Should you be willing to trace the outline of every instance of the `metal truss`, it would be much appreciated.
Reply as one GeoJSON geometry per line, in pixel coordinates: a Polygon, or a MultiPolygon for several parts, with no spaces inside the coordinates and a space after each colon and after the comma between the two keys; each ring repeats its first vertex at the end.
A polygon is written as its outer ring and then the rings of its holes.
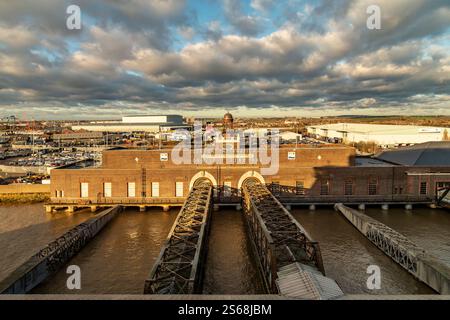
{"type": "Polygon", "coordinates": [[[0,293],[26,293],[62,267],[88,243],[99,231],[121,211],[121,207],[114,207],[101,213],[85,222],[78,225],[53,241],[18,267],[13,273],[0,284],[0,293]]]}
{"type": "Polygon", "coordinates": [[[47,262],[46,264],[49,272],[55,272],[64,264],[84,247],[95,235],[91,228],[91,223],[85,222],[70,230],[63,235],[47,245],[44,249],[40,250],[34,257],[41,260],[46,258],[47,262]]]}
{"type": "MultiPolygon", "coordinates": [[[[446,187],[441,188],[437,190],[437,204],[440,205],[447,197],[450,193],[450,186],[446,186],[446,187]]],[[[450,202],[450,199],[449,200],[450,202]]]]}
{"type": "Polygon", "coordinates": [[[207,181],[193,187],[190,192],[182,208],[162,249],[159,257],[153,267],[149,277],[145,283],[144,294],[187,294],[200,293],[202,281],[203,267],[203,260],[205,256],[206,250],[207,233],[209,232],[210,216],[212,205],[212,185],[207,181]]]}
{"type": "Polygon", "coordinates": [[[417,263],[418,257],[424,253],[425,251],[409,240],[404,236],[383,224],[371,219],[368,225],[366,235],[368,239],[400,265],[412,274],[417,275],[417,263]]]}
{"type": "Polygon", "coordinates": [[[323,272],[323,265],[319,246],[317,242],[312,241],[302,227],[264,185],[256,181],[249,181],[244,184],[242,192],[243,198],[243,207],[246,214],[246,218],[249,229],[258,257],[260,263],[260,267],[268,291],[273,292],[277,291],[275,280],[279,269],[292,263],[297,262],[314,267],[323,272]]]}
{"type": "Polygon", "coordinates": [[[107,216],[106,220],[109,221],[115,216],[115,213],[121,210],[118,208],[113,208],[100,214],[93,218],[74,227],[58,238],[50,243],[30,259],[40,261],[45,259],[46,261],[47,270],[52,273],[58,270],[77,253],[96,235],[100,228],[97,225],[99,220],[107,216]]]}

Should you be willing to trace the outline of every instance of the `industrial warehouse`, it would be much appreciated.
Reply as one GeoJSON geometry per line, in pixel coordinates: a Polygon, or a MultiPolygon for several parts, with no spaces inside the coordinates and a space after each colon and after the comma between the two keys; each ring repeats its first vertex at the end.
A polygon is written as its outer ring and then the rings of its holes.
{"type": "Polygon", "coordinates": [[[449,140],[449,128],[441,127],[432,127],[405,125],[386,125],[376,124],[354,123],[338,123],[336,124],[327,124],[307,127],[308,133],[314,136],[322,138],[345,143],[360,142],[373,142],[385,148],[409,145],[434,141],[444,141],[449,140]]]}
{"type": "Polygon", "coordinates": [[[157,133],[163,131],[169,131],[175,129],[191,128],[183,122],[183,117],[179,115],[138,115],[136,116],[126,116],[122,117],[122,121],[108,121],[92,122],[85,124],[80,124],[72,126],[72,130],[85,130],[95,132],[144,132],[157,133]]]}

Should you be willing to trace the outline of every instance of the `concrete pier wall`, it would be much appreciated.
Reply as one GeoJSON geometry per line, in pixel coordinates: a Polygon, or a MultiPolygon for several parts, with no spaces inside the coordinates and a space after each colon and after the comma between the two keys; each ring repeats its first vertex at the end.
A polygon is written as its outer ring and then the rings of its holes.
{"type": "Polygon", "coordinates": [[[417,278],[441,294],[450,295],[450,267],[443,263],[399,233],[365,214],[342,204],[336,204],[335,208],[339,211],[363,234],[373,243],[396,262],[417,278]]]}
{"type": "Polygon", "coordinates": [[[57,271],[85,246],[91,240],[101,231],[103,227],[115,217],[122,209],[119,205],[115,207],[105,210],[94,217],[86,221],[73,228],[38,252],[15,270],[6,278],[0,282],[0,294],[24,294],[30,291],[57,271]]]}

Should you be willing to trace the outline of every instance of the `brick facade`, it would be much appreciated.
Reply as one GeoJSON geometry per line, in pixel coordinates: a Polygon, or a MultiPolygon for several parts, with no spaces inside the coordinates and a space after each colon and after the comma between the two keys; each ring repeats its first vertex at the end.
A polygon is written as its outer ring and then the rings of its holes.
{"type": "MultiPolygon", "coordinates": [[[[347,193],[351,190],[352,196],[382,196],[387,199],[397,195],[420,195],[421,182],[427,181],[427,196],[434,197],[436,182],[441,181],[450,182],[450,168],[407,167],[403,166],[355,166],[355,149],[343,146],[326,145],[318,147],[305,146],[280,148],[279,157],[279,171],[274,175],[263,175],[264,183],[269,184],[275,183],[281,186],[281,195],[290,196],[296,190],[296,186],[302,185],[306,196],[346,196],[345,184],[347,183],[347,193]],[[412,172],[417,173],[443,172],[447,175],[432,175],[424,176],[407,174],[412,172]]],[[[135,197],[152,197],[152,184],[159,183],[159,198],[176,197],[176,182],[183,182],[183,196],[187,194],[195,176],[205,176],[212,177],[219,187],[231,183],[231,188],[238,189],[240,183],[245,175],[259,175],[263,166],[256,164],[229,164],[215,165],[193,164],[174,164],[171,158],[171,150],[110,150],[103,153],[103,164],[101,168],[79,169],[74,170],[68,169],[53,170],[51,176],[51,191],[52,197],[76,199],[81,197],[81,183],[88,183],[88,199],[98,200],[104,197],[104,183],[111,183],[112,198],[128,198],[128,183],[135,183],[135,197]]]]}

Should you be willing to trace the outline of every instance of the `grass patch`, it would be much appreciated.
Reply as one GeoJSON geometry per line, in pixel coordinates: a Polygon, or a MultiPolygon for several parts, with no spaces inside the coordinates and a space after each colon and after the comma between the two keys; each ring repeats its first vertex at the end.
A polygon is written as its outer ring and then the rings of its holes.
{"type": "Polygon", "coordinates": [[[31,193],[29,194],[0,194],[0,204],[23,204],[36,203],[45,202],[50,200],[50,194],[46,193],[31,193]]]}

